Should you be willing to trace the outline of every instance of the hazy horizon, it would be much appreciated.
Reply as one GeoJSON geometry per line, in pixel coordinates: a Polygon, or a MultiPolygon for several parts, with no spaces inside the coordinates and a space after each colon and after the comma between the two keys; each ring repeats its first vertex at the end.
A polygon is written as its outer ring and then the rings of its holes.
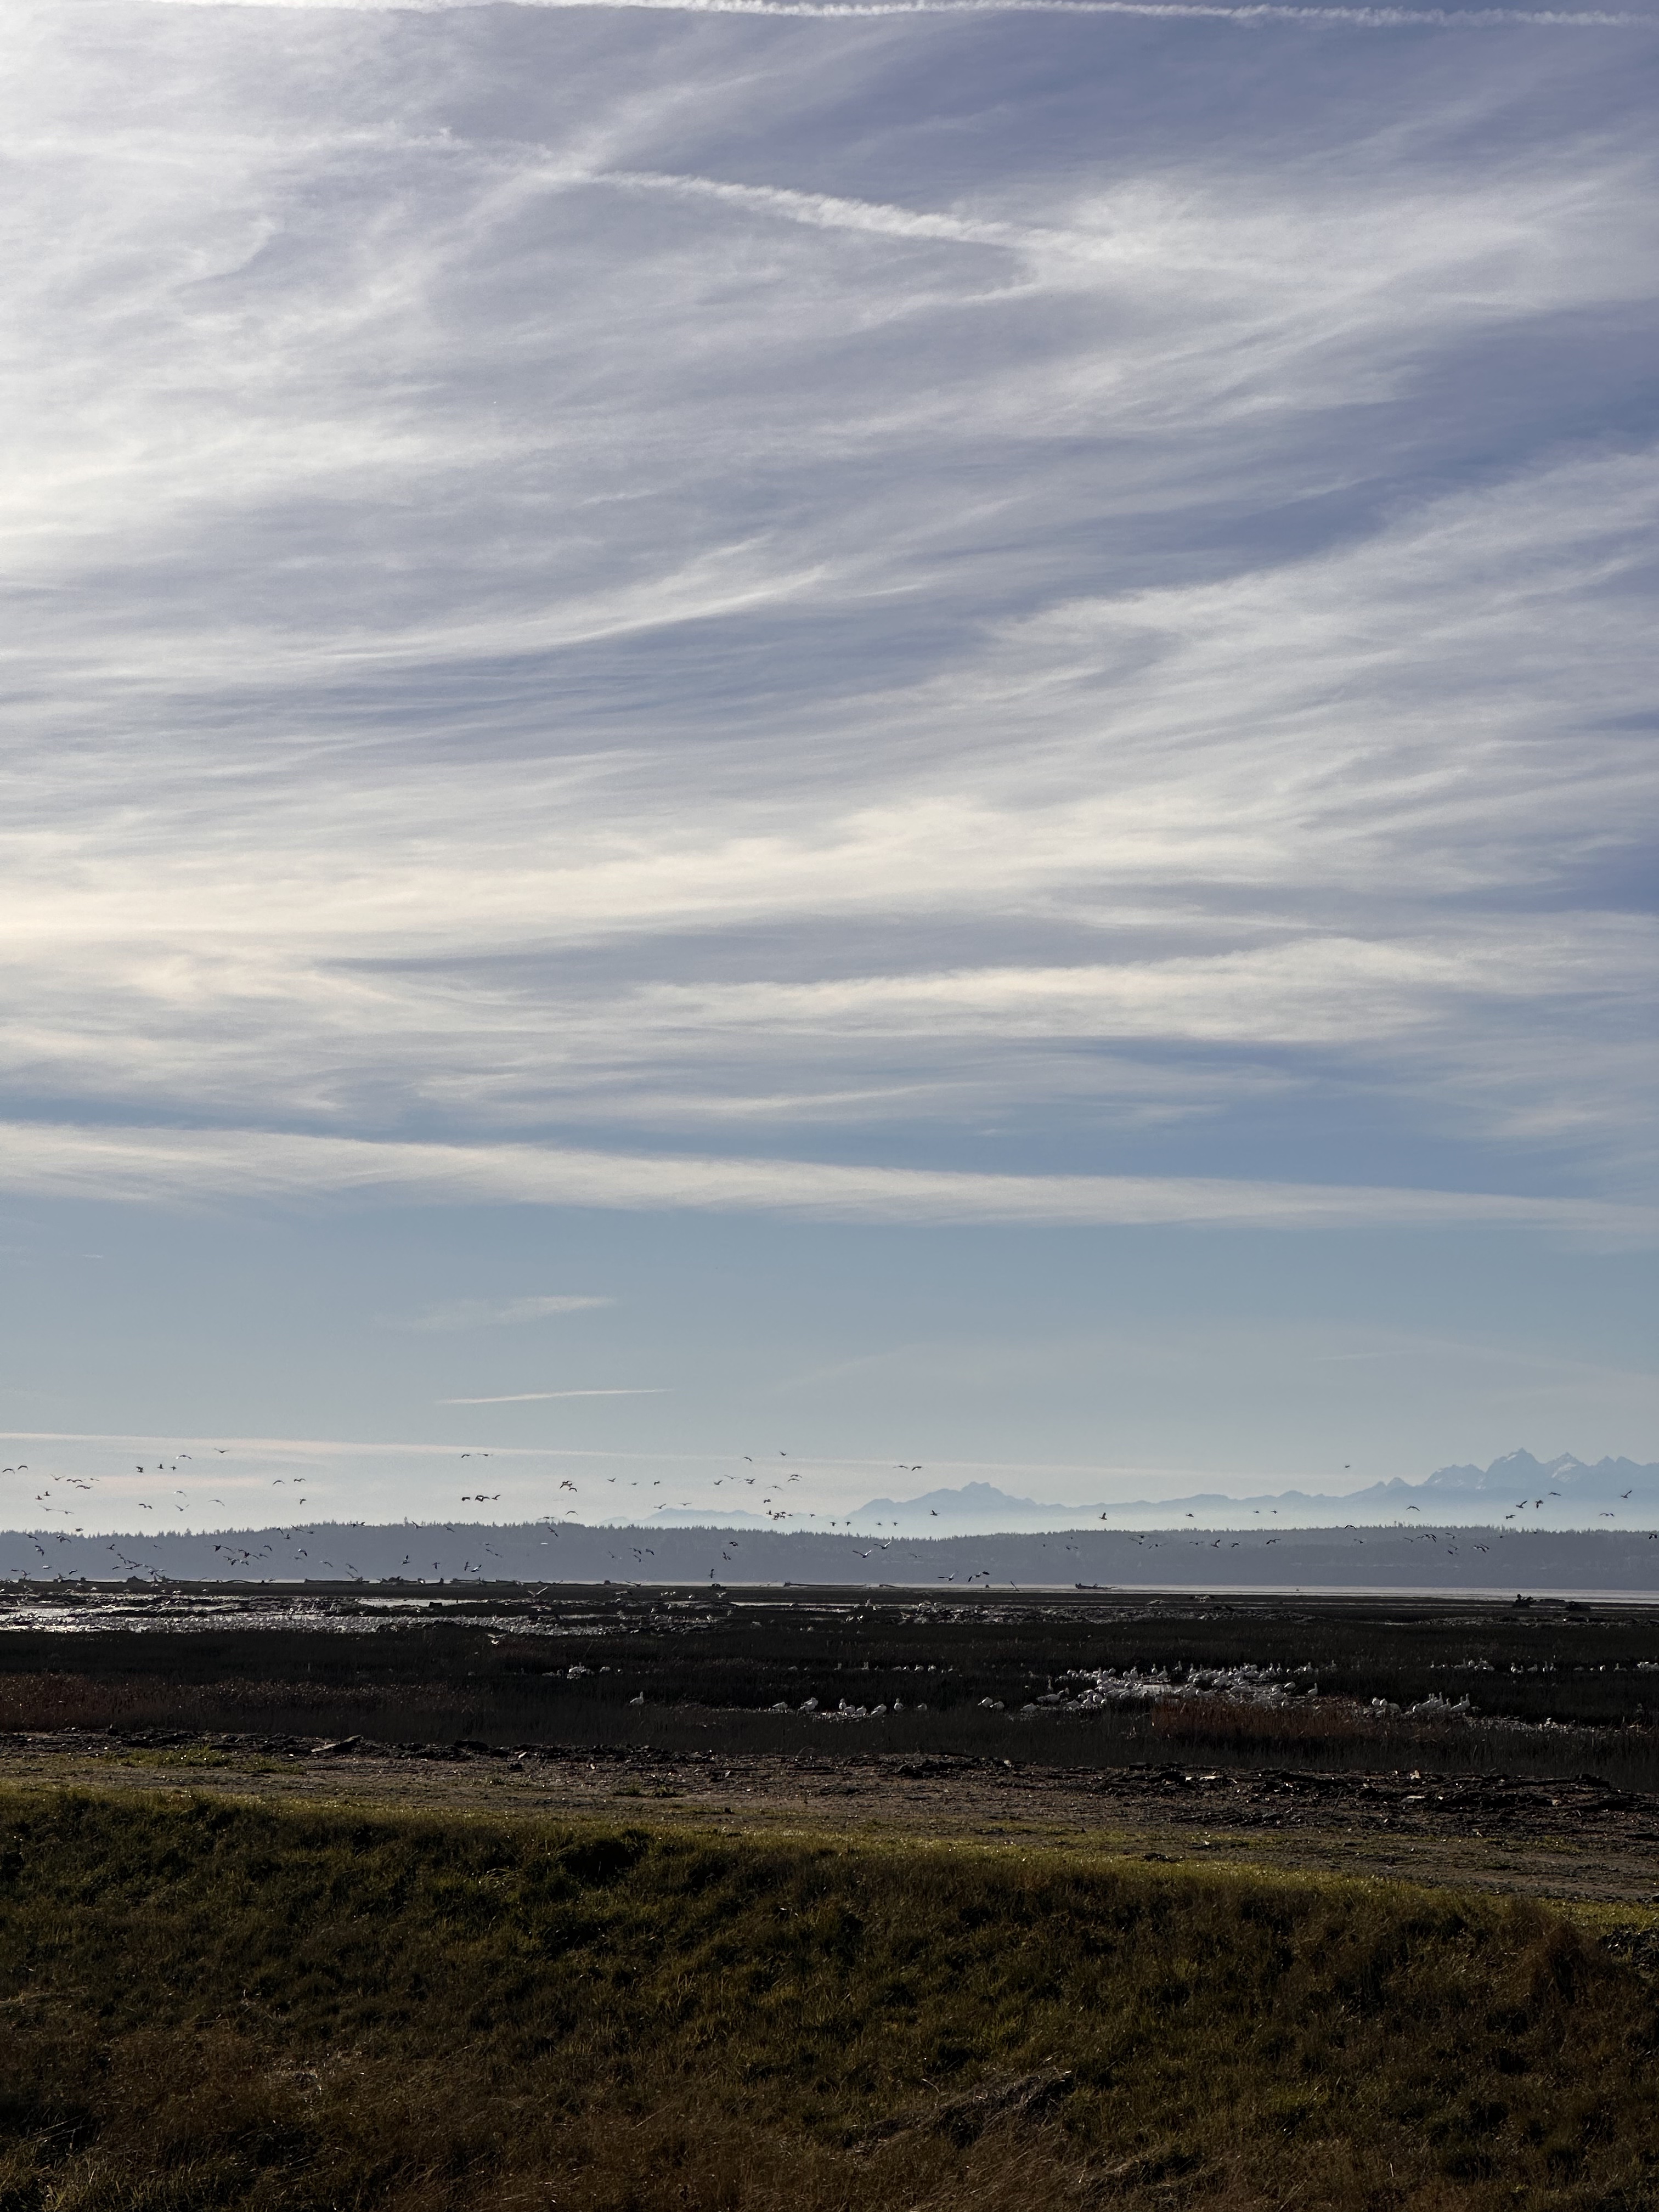
{"type": "Polygon", "coordinates": [[[936,1465],[927,1487],[916,1486],[922,1468],[886,1469],[912,1480],[903,1496],[871,1492],[877,1468],[855,1462],[778,1466],[769,1474],[734,1475],[727,1462],[690,1458],[606,1462],[528,1452],[348,1447],[296,1440],[187,1441],[169,1457],[154,1454],[153,1439],[35,1437],[24,1462],[19,1439],[0,1441],[18,1457],[3,1468],[15,1489],[27,1482],[32,1506],[10,1520],[11,1530],[82,1534],[231,1533],[284,1526],[526,1527],[544,1522],[598,1527],[773,1528],[780,1533],[931,1535],[1091,1528],[1149,1532],[1179,1527],[1316,1528],[1334,1525],[1333,1507],[1370,1527],[1480,1524],[1632,1532],[1659,1525],[1659,1462],[1541,1463],[1522,1449],[1483,1470],[1444,1468],[1419,1478],[1338,1491],[1169,1490],[1161,1497],[1127,1497],[1121,1469],[1112,1498],[1109,1470],[936,1465]],[[985,1477],[1073,1476],[1087,1494],[1067,1499],[1024,1497],[985,1477]],[[116,1455],[138,1448],[154,1455],[141,1465],[116,1455]]]}

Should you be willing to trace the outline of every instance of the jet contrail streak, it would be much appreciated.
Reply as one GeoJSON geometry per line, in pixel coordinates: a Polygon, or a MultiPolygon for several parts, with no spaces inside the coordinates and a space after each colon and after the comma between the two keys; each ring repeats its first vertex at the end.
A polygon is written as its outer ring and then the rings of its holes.
{"type": "MultiPolygon", "coordinates": [[[[1492,28],[1517,27],[1653,29],[1659,26],[1659,16],[1613,11],[1284,5],[1284,0],[1247,0],[1235,6],[1212,0],[508,0],[510,4],[557,9],[605,9],[854,21],[932,15],[995,15],[1016,13],[1208,20],[1243,27],[1279,22],[1368,27],[1492,28]]],[[[346,8],[374,12],[438,13],[499,3],[501,0],[274,0],[275,4],[297,9],[346,8]]],[[[268,7],[272,0],[167,0],[167,4],[268,7]]]]}

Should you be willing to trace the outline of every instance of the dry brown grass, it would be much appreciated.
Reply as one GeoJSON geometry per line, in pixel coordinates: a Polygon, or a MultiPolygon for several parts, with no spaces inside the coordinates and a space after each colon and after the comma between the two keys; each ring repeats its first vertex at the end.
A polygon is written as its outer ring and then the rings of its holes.
{"type": "Polygon", "coordinates": [[[555,2206],[574,2212],[1025,2212],[1051,2206],[1331,2206],[1334,2212],[1605,2211],[1659,2202],[1658,2021],[1646,1981],[1574,1928],[1540,1909],[1375,1886],[1006,1852],[704,1838],[671,1831],[395,1817],[46,1792],[0,1802],[0,2212],[325,2212],[555,2206]],[[1058,2065],[1073,2075],[1067,2095],[965,2132],[945,2120],[975,2090],[1058,2065]]]}

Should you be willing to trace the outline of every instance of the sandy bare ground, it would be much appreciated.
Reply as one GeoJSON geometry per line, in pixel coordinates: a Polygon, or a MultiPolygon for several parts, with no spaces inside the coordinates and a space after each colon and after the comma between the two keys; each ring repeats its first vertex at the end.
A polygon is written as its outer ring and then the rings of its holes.
{"type": "Polygon", "coordinates": [[[1334,1872],[1626,1908],[1621,1917],[1644,1922],[1659,1902],[1659,1798],[1625,1794],[1592,1778],[1555,1783],[1484,1778],[1317,1774],[1291,1770],[1230,1775],[1197,1765],[1090,1771],[969,1759],[848,1755],[729,1759],[643,1749],[512,1753],[434,1745],[423,1753],[308,1739],[188,1738],[113,1739],[69,1732],[0,1739],[0,1783],[28,1788],[89,1787],[223,1793],[246,1798],[525,1817],[595,1817],[745,1832],[967,1841],[989,1850],[1049,1850],[1334,1872]]]}

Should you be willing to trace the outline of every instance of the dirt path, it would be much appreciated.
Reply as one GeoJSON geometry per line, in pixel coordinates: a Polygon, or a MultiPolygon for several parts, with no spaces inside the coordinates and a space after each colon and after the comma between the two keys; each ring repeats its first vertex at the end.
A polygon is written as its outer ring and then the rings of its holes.
{"type": "Polygon", "coordinates": [[[125,1740],[68,1734],[0,1739],[0,1781],[15,1785],[221,1791],[239,1796],[507,1814],[662,1818],[731,1832],[901,1833],[917,1840],[955,1838],[994,1848],[1040,1847],[1394,1878],[1604,1905],[1659,1907],[1659,1799],[1626,1795],[1590,1778],[1548,1784],[1495,1778],[1220,1772],[1199,1766],[1080,1771],[966,1759],[878,1757],[715,1759],[649,1751],[491,1753],[480,1747],[435,1747],[414,1756],[367,1744],[228,1738],[125,1740]]]}

